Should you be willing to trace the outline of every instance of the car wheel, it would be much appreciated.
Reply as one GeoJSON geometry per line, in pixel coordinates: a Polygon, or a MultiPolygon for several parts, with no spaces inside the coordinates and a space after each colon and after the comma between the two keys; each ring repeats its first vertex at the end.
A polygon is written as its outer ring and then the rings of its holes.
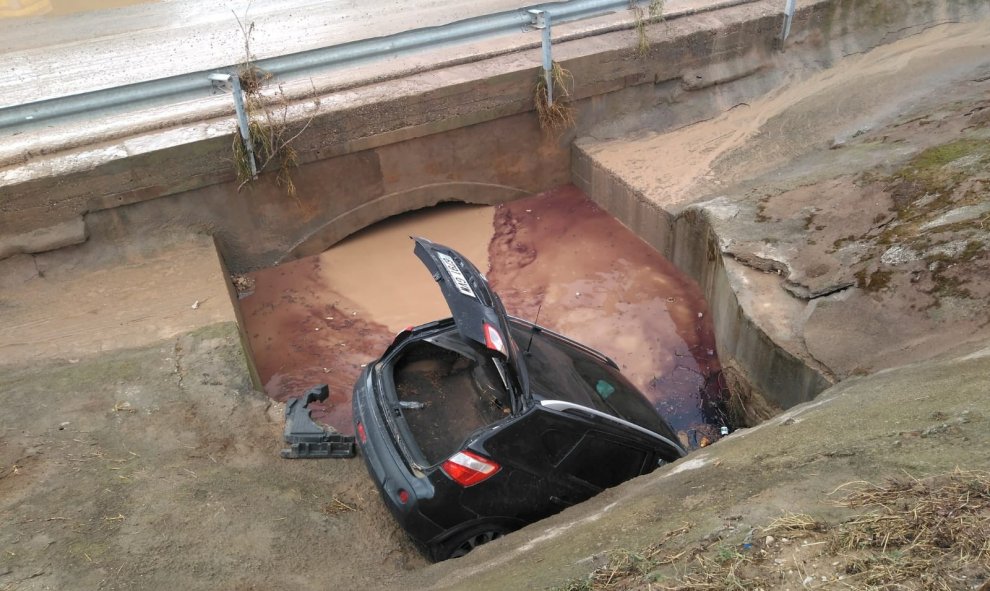
{"type": "Polygon", "coordinates": [[[475,548],[505,535],[509,530],[502,526],[494,524],[481,524],[456,535],[449,540],[432,548],[431,554],[435,562],[463,556],[475,548]]]}

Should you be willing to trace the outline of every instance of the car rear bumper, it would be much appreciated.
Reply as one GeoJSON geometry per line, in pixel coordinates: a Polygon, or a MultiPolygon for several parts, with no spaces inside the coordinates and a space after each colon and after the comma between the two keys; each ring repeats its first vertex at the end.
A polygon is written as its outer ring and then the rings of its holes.
{"type": "Polygon", "coordinates": [[[444,533],[445,529],[424,515],[419,509],[420,502],[432,499],[435,491],[433,486],[426,477],[418,477],[413,474],[400,456],[376,399],[372,368],[374,364],[369,364],[355,384],[353,395],[353,417],[358,448],[385,504],[406,532],[418,543],[426,545],[444,533]],[[401,500],[404,491],[406,498],[405,503],[401,500]]]}

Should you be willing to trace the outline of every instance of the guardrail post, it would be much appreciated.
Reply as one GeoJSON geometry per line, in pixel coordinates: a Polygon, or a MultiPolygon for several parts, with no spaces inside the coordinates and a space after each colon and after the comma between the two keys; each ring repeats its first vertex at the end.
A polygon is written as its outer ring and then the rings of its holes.
{"type": "Polygon", "coordinates": [[[789,34],[796,5],[796,0],[786,0],[784,11],[784,20],[780,34],[779,39],[782,43],[787,38],[789,34]]]}
{"type": "Polygon", "coordinates": [[[257,179],[257,170],[254,147],[250,134],[250,130],[240,82],[239,76],[220,73],[209,74],[210,81],[216,83],[230,83],[238,122],[238,126],[244,147],[247,154],[252,179],[257,179]]]}
{"type": "Polygon", "coordinates": [[[529,10],[533,26],[542,31],[542,55],[544,74],[547,91],[547,101],[548,105],[553,105],[553,82],[552,69],[553,65],[552,56],[551,25],[551,14],[542,10],[529,10]]]}

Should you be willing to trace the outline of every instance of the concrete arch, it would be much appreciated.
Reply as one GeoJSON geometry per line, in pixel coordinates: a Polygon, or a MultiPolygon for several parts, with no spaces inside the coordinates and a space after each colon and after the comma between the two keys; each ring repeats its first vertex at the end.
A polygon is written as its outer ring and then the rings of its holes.
{"type": "Polygon", "coordinates": [[[447,182],[429,184],[402,191],[387,194],[362,204],[336,216],[294,244],[278,263],[320,253],[352,234],[373,224],[396,215],[432,206],[445,202],[462,202],[475,204],[492,205],[513,200],[532,194],[532,192],[521,188],[483,182],[447,182]]]}

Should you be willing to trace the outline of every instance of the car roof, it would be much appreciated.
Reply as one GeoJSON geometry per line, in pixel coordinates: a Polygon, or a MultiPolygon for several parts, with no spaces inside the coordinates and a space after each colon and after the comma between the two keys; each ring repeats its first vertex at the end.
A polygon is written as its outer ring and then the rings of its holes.
{"type": "Polygon", "coordinates": [[[675,450],[682,458],[688,453],[679,444],[669,438],[626,420],[616,416],[585,406],[566,401],[549,399],[540,400],[540,405],[549,409],[563,412],[576,411],[592,415],[611,422],[621,428],[634,431],[653,440],[664,444],[675,450]]]}

